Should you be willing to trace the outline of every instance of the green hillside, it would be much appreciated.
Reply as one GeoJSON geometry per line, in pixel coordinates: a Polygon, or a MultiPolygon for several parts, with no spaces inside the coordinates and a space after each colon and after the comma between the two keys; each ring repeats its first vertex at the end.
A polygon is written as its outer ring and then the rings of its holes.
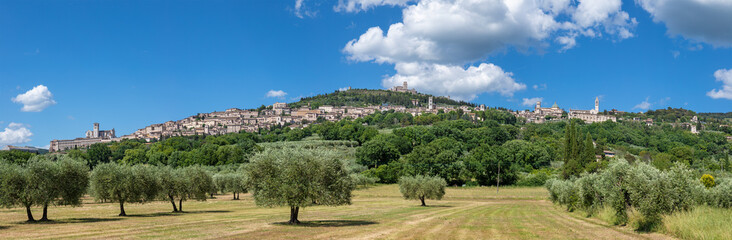
{"type": "Polygon", "coordinates": [[[305,106],[309,103],[312,107],[316,107],[324,105],[341,106],[365,106],[386,104],[395,105],[399,105],[407,107],[415,107],[412,103],[412,99],[418,99],[421,104],[428,103],[428,98],[432,96],[435,104],[442,105],[462,106],[463,105],[475,107],[475,104],[462,101],[457,101],[449,99],[445,97],[435,97],[431,95],[423,94],[415,94],[382,90],[358,89],[353,89],[345,91],[338,91],[331,93],[302,98],[300,101],[288,105],[293,108],[305,106]]]}

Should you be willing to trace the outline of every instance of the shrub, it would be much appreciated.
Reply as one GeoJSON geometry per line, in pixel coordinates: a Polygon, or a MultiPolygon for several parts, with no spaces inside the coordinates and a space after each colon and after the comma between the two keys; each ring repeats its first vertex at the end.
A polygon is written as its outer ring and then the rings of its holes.
{"type": "Polygon", "coordinates": [[[660,223],[662,214],[668,213],[672,209],[670,200],[666,197],[670,190],[668,176],[656,168],[644,163],[640,163],[631,169],[627,183],[627,189],[633,206],[643,217],[638,223],[637,230],[648,231],[653,229],[660,223]]]}
{"type": "Polygon", "coordinates": [[[576,209],[579,202],[578,190],[575,185],[573,181],[569,180],[565,180],[556,182],[558,194],[558,202],[563,205],[567,206],[567,211],[571,212],[576,209]]]}
{"type": "Polygon", "coordinates": [[[516,185],[521,186],[543,186],[549,178],[551,178],[552,174],[550,170],[546,169],[541,169],[543,170],[536,170],[522,176],[520,178],[516,183],[516,185]]]}
{"type": "Polygon", "coordinates": [[[711,188],[715,186],[715,181],[714,177],[708,174],[704,174],[701,178],[701,182],[707,189],[711,188]]]}
{"type": "Polygon", "coordinates": [[[615,222],[612,224],[623,225],[627,224],[628,220],[627,210],[629,205],[630,205],[627,188],[628,174],[631,166],[624,160],[618,160],[610,163],[607,169],[600,174],[600,181],[598,181],[599,190],[601,190],[602,196],[605,201],[615,212],[615,222]]]}
{"type": "Polygon", "coordinates": [[[732,179],[726,179],[723,181],[719,180],[719,184],[710,190],[710,205],[711,205],[723,208],[732,208],[732,179]]]}
{"type": "Polygon", "coordinates": [[[379,179],[377,177],[373,177],[367,176],[361,173],[351,173],[350,176],[356,186],[366,187],[366,186],[375,184],[379,179]]]}
{"type": "Polygon", "coordinates": [[[602,206],[602,197],[597,183],[599,180],[599,175],[595,173],[589,174],[583,173],[580,178],[575,181],[578,189],[579,206],[587,212],[588,216],[592,216],[596,212],[598,208],[602,206]]]}
{"type": "Polygon", "coordinates": [[[692,171],[685,164],[677,163],[667,172],[669,185],[669,190],[666,194],[665,198],[667,198],[670,202],[671,207],[670,212],[681,211],[686,211],[692,209],[695,204],[699,202],[703,202],[703,185],[698,181],[695,178],[692,171]]]}

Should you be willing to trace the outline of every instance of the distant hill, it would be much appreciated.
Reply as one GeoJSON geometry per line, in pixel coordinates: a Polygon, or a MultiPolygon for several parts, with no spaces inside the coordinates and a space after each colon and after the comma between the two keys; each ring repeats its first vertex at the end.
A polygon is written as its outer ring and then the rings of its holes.
{"type": "Polygon", "coordinates": [[[357,89],[351,89],[344,91],[338,91],[331,93],[302,98],[300,101],[288,104],[292,108],[296,108],[307,105],[309,103],[311,107],[316,108],[323,105],[340,106],[352,106],[361,107],[384,104],[405,106],[406,108],[417,107],[412,104],[413,99],[418,99],[420,104],[426,104],[429,97],[433,97],[433,102],[438,105],[463,106],[467,106],[476,107],[476,104],[463,101],[458,101],[442,97],[437,97],[425,94],[416,94],[383,90],[357,89]]]}

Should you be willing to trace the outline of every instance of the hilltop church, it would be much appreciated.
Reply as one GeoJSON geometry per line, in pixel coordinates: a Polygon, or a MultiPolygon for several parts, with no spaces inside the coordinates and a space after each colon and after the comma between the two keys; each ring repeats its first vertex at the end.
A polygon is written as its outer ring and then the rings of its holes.
{"type": "Polygon", "coordinates": [[[607,115],[603,115],[599,114],[599,99],[600,98],[596,97],[595,102],[595,108],[591,110],[576,110],[570,109],[568,116],[569,119],[580,119],[587,123],[603,122],[610,120],[616,123],[616,117],[607,115]]]}

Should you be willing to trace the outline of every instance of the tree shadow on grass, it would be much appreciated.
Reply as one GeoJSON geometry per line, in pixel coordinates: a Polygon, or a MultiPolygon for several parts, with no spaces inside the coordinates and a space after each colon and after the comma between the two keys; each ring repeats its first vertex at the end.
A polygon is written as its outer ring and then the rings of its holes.
{"type": "MultiPolygon", "coordinates": [[[[92,223],[101,222],[118,221],[122,219],[120,218],[68,218],[70,219],[49,220],[41,221],[39,220],[31,222],[26,221],[20,222],[18,223],[21,224],[36,224],[40,225],[53,224],[61,224],[84,223],[92,223]]],[[[3,228],[1,227],[0,227],[1,230],[3,228]]]]}
{"type": "Polygon", "coordinates": [[[353,220],[316,220],[312,221],[303,221],[299,224],[290,224],[287,222],[278,222],[272,224],[279,225],[287,226],[302,227],[337,227],[358,226],[362,226],[367,225],[378,224],[378,222],[371,221],[353,220]]]}
{"type": "Polygon", "coordinates": [[[226,213],[231,212],[233,211],[225,210],[202,210],[200,211],[194,211],[174,212],[162,212],[143,214],[130,214],[126,216],[129,217],[152,217],[167,216],[182,215],[189,214],[210,213],[226,213]]]}
{"type": "Polygon", "coordinates": [[[423,206],[421,207],[434,208],[444,208],[455,207],[451,205],[425,205],[427,206],[423,206]]]}

